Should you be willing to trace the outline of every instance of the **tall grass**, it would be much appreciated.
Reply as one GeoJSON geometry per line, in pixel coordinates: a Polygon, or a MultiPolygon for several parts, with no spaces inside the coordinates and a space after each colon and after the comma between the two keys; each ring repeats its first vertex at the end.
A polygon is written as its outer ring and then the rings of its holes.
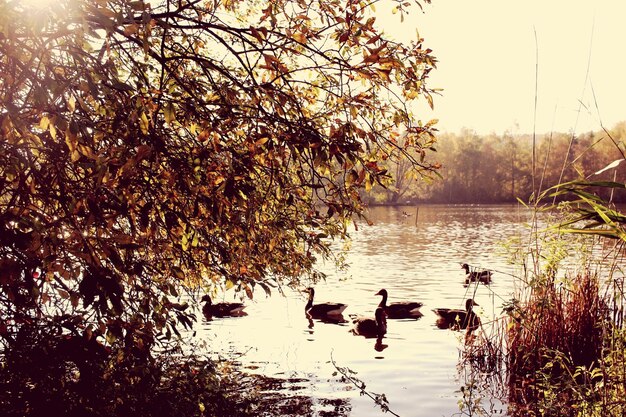
{"type": "Polygon", "coordinates": [[[624,319],[624,306],[626,299],[623,282],[624,247],[621,241],[614,245],[611,257],[606,257],[593,268],[588,254],[576,246],[573,256],[586,262],[575,272],[561,273],[559,267],[566,255],[573,254],[551,236],[546,241],[533,243],[528,257],[534,265],[524,267],[515,298],[504,306],[504,314],[495,320],[486,333],[465,348],[464,362],[483,374],[491,374],[490,381],[498,386],[505,395],[509,406],[508,414],[512,417],[548,416],[553,417],[609,417],[626,415],[626,331],[624,319]]]}
{"type": "Polygon", "coordinates": [[[602,397],[597,395],[597,389],[608,382],[604,370],[606,366],[604,355],[605,348],[612,348],[605,344],[606,334],[614,327],[610,320],[606,293],[600,291],[598,276],[588,272],[569,278],[567,285],[562,285],[553,279],[534,288],[527,299],[517,304],[510,310],[506,322],[505,335],[507,357],[506,364],[509,399],[512,415],[527,415],[578,416],[580,410],[592,407],[602,397]]]}

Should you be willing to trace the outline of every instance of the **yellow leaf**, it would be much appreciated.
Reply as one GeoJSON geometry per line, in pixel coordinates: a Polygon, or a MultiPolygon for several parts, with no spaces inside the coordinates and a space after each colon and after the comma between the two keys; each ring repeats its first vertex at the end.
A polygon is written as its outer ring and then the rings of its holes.
{"type": "Polygon", "coordinates": [[[149,121],[145,113],[142,112],[140,119],[140,128],[143,134],[148,134],[149,130],[149,121]]]}
{"type": "Polygon", "coordinates": [[[39,126],[43,131],[47,130],[50,124],[50,120],[47,116],[43,116],[40,121],[39,126]]]}
{"type": "Polygon", "coordinates": [[[434,106],[432,96],[430,94],[426,94],[426,98],[431,109],[434,109],[434,106]]]}
{"type": "Polygon", "coordinates": [[[419,96],[419,92],[417,90],[411,89],[412,90],[405,91],[405,96],[406,98],[411,100],[416,98],[419,96]]]}
{"type": "Polygon", "coordinates": [[[182,237],[181,242],[181,246],[183,250],[183,251],[187,251],[189,247],[189,240],[187,234],[183,234],[182,237]]]}
{"type": "Polygon", "coordinates": [[[83,145],[79,143],[77,148],[79,152],[87,157],[87,158],[92,159],[97,159],[97,156],[94,154],[92,149],[88,146],[83,145]]]}
{"type": "Polygon", "coordinates": [[[76,151],[78,141],[76,135],[75,135],[68,129],[65,133],[65,142],[68,147],[69,151],[72,152],[76,151]]]}
{"type": "Polygon", "coordinates": [[[298,42],[302,44],[306,44],[307,42],[307,38],[303,33],[297,32],[292,35],[292,37],[293,39],[298,42]]]}
{"type": "Polygon", "coordinates": [[[165,119],[168,124],[172,124],[176,119],[176,113],[174,105],[170,102],[165,106],[163,110],[165,119]]]}
{"type": "Polygon", "coordinates": [[[258,139],[255,143],[256,146],[260,146],[264,144],[269,141],[269,137],[265,137],[258,139]]]}
{"type": "Polygon", "coordinates": [[[75,96],[70,96],[68,100],[68,107],[71,113],[75,111],[75,107],[76,99],[73,97],[75,96]]]}

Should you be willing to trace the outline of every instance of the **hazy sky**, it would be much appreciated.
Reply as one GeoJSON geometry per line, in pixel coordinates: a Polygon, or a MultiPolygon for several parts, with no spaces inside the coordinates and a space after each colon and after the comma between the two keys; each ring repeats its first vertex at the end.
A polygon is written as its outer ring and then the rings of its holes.
{"type": "Polygon", "coordinates": [[[626,0],[432,0],[432,5],[424,4],[425,14],[414,8],[401,26],[397,15],[384,18],[385,13],[377,10],[378,17],[386,22],[385,31],[399,37],[415,38],[415,27],[439,61],[438,68],[431,73],[430,86],[443,88],[442,96],[435,96],[435,114],[421,107],[417,117],[423,120],[435,117],[439,119],[439,130],[457,132],[464,127],[486,134],[492,132],[532,133],[534,124],[535,76],[537,65],[537,92],[536,132],[563,131],[585,132],[600,129],[600,120],[608,128],[626,118],[626,0]]]}

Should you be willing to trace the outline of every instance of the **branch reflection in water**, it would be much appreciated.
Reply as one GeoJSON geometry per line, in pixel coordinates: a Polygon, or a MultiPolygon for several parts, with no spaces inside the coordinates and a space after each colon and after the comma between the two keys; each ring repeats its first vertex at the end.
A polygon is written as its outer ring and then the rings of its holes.
{"type": "Polygon", "coordinates": [[[459,412],[452,416],[478,416],[507,415],[508,410],[507,401],[507,392],[505,360],[505,355],[502,349],[503,344],[494,344],[493,335],[485,335],[484,328],[479,332],[466,332],[461,350],[457,370],[457,380],[460,385],[459,412]]]}

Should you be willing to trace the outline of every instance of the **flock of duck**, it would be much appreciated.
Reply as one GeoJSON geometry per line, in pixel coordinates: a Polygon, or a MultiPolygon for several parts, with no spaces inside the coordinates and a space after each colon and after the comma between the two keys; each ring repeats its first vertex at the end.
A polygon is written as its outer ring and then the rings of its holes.
{"type": "MultiPolygon", "coordinates": [[[[353,326],[350,331],[354,334],[370,338],[381,338],[387,333],[387,319],[416,319],[422,317],[421,308],[424,303],[413,301],[403,301],[388,303],[388,293],[386,289],[381,289],[375,295],[383,297],[375,310],[373,317],[351,316],[353,326]]],[[[470,297],[465,303],[465,309],[445,308],[436,308],[432,310],[438,317],[436,324],[440,328],[445,328],[475,330],[480,326],[480,319],[473,310],[473,307],[479,305],[470,297]]],[[[304,308],[306,318],[337,323],[346,322],[343,318],[343,311],[347,308],[347,304],[328,302],[314,304],[315,291],[311,286],[304,291],[308,294],[308,300],[304,308]]],[[[202,310],[205,317],[210,320],[214,317],[243,316],[245,307],[243,303],[230,302],[212,303],[210,296],[206,295],[200,300],[205,303],[202,310]]],[[[487,284],[491,283],[492,272],[487,270],[472,270],[468,264],[464,263],[462,267],[466,272],[465,281],[466,285],[472,282],[487,284]]]]}

